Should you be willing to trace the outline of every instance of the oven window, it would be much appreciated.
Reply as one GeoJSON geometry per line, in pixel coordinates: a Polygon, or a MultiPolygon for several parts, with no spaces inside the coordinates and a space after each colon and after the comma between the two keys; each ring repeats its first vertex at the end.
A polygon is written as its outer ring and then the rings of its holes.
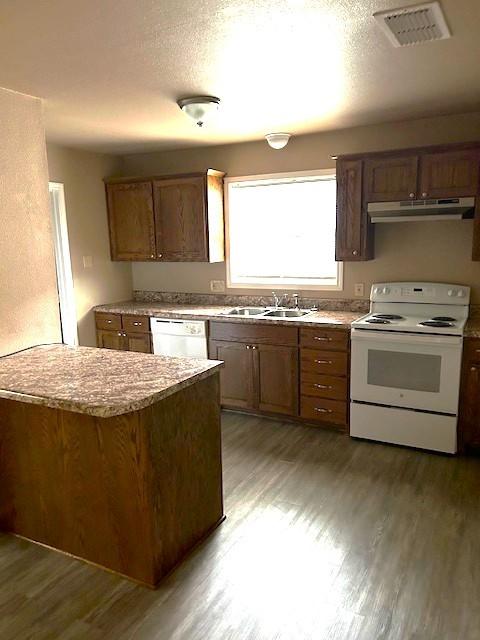
{"type": "Polygon", "coordinates": [[[368,354],[368,384],[378,386],[425,392],[439,392],[440,388],[441,364],[441,356],[369,349],[368,354]]]}

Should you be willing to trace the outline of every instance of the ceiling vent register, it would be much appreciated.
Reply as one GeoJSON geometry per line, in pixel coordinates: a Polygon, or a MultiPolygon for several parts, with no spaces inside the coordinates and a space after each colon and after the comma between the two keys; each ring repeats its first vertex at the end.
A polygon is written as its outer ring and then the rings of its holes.
{"type": "Polygon", "coordinates": [[[389,10],[375,13],[374,17],[391,42],[396,47],[400,47],[418,44],[452,37],[439,2],[429,2],[397,9],[389,10]]]}

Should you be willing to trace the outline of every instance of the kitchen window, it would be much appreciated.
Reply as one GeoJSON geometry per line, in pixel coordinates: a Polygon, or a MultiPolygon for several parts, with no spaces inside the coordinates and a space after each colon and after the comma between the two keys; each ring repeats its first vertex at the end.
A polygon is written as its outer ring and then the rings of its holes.
{"type": "Polygon", "coordinates": [[[226,179],[227,285],[233,288],[266,288],[342,290],[342,263],[335,262],[336,183],[334,170],[233,178],[226,179]]]}

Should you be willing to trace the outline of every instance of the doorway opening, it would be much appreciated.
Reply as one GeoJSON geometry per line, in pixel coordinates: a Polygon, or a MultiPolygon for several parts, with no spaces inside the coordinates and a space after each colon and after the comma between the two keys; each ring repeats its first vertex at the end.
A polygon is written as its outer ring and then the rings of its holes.
{"type": "Polygon", "coordinates": [[[74,346],[78,345],[78,333],[74,289],[67,224],[64,187],[62,183],[49,182],[49,189],[51,205],[52,226],[54,239],[55,256],[60,312],[62,336],[63,343],[74,346]]]}

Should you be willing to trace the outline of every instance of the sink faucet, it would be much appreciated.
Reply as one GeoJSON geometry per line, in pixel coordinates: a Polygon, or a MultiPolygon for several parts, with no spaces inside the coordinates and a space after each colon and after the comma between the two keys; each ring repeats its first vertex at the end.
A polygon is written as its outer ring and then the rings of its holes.
{"type": "Polygon", "coordinates": [[[272,291],[273,301],[275,309],[277,309],[282,306],[282,301],[285,302],[286,298],[286,294],[279,295],[274,291],[272,291]]]}
{"type": "Polygon", "coordinates": [[[297,310],[299,309],[299,294],[295,293],[291,295],[292,296],[294,304],[294,309],[297,310]]]}

